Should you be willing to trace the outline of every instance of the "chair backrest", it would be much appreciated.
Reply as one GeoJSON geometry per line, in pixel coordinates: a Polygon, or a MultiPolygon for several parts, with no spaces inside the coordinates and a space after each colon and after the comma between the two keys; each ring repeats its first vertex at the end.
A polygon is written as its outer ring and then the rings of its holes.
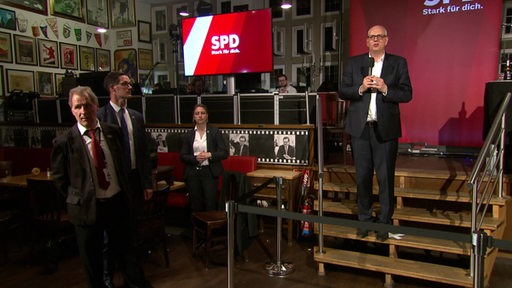
{"type": "Polygon", "coordinates": [[[29,199],[32,215],[36,220],[47,221],[60,221],[61,212],[65,210],[64,203],[64,198],[58,191],[53,181],[50,180],[27,178],[27,185],[29,192],[29,199]]]}
{"type": "Polygon", "coordinates": [[[3,178],[11,175],[12,173],[12,161],[0,161],[0,178],[3,178]]]}
{"type": "Polygon", "coordinates": [[[162,217],[164,214],[167,203],[167,200],[170,189],[170,185],[167,185],[162,188],[157,190],[155,189],[151,198],[145,201],[144,200],[143,211],[139,214],[138,219],[141,220],[149,219],[153,218],[162,217]]]}
{"type": "MultiPolygon", "coordinates": [[[[253,171],[257,169],[257,156],[229,156],[228,158],[222,161],[222,166],[223,164],[224,171],[231,171],[238,172],[244,174],[253,171]]],[[[218,190],[221,191],[223,186],[223,181],[222,176],[219,178],[218,190]]]]}

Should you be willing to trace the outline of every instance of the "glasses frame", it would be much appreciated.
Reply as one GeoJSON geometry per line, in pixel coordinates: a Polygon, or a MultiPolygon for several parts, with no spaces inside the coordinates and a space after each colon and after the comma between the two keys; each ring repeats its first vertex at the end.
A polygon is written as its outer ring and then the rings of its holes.
{"type": "Polygon", "coordinates": [[[387,38],[387,35],[383,34],[378,34],[374,35],[368,35],[367,38],[371,40],[377,40],[379,41],[384,39],[387,38]]]}

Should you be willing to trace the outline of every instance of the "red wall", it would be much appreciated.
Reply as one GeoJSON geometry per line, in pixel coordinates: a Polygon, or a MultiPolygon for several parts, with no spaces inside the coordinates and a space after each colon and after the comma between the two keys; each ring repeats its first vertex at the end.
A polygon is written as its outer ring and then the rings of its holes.
{"type": "Polygon", "coordinates": [[[387,48],[388,53],[401,55],[407,58],[413,87],[413,100],[409,103],[401,105],[404,138],[401,142],[425,142],[430,145],[469,146],[480,146],[482,142],[483,112],[483,102],[485,83],[497,79],[497,75],[502,13],[502,1],[490,0],[465,1],[461,0],[351,0],[350,5],[350,56],[366,52],[365,38],[370,27],[377,24],[383,25],[388,29],[389,41],[387,48]],[[426,3],[436,4],[428,7],[426,3]]]}

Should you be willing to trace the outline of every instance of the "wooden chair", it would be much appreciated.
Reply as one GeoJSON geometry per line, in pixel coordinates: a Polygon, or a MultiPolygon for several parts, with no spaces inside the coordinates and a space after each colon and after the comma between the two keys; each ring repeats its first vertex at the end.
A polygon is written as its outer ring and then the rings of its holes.
{"type": "Polygon", "coordinates": [[[245,174],[256,169],[257,165],[257,158],[254,156],[230,156],[227,160],[223,161],[225,172],[222,178],[222,183],[219,185],[226,195],[219,194],[219,209],[216,211],[202,211],[192,213],[193,237],[193,255],[196,256],[203,245],[204,247],[205,269],[208,269],[210,251],[217,243],[225,243],[227,238],[227,216],[224,207],[226,201],[233,200],[237,201],[238,190],[239,188],[233,176],[225,177],[228,175],[234,175],[233,172],[245,174]]]}
{"type": "Polygon", "coordinates": [[[151,199],[144,201],[143,211],[137,218],[137,229],[138,243],[140,251],[146,255],[151,254],[156,247],[160,246],[163,252],[165,263],[165,267],[169,267],[168,242],[167,235],[165,231],[165,209],[170,188],[171,187],[167,185],[157,190],[155,189],[151,199]]]}
{"type": "Polygon", "coordinates": [[[27,184],[29,195],[29,199],[31,215],[32,231],[32,243],[34,248],[36,244],[43,240],[47,259],[46,273],[52,273],[56,271],[58,260],[58,249],[60,244],[67,239],[74,239],[75,236],[73,226],[70,221],[65,210],[65,204],[64,197],[58,191],[52,180],[27,178],[27,184]]]}

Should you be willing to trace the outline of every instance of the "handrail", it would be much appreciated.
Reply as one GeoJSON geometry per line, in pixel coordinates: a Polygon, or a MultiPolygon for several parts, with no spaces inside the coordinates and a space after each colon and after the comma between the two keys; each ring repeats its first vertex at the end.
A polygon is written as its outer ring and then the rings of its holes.
{"type": "Polygon", "coordinates": [[[497,189],[498,197],[503,198],[503,166],[505,135],[505,125],[506,113],[512,93],[508,92],[497,112],[490,128],[467,183],[467,187],[471,189],[472,195],[471,231],[472,237],[471,268],[471,275],[473,278],[474,287],[481,287],[483,284],[483,270],[485,253],[487,249],[487,236],[481,228],[484,218],[490,206],[490,202],[497,189]]]}

